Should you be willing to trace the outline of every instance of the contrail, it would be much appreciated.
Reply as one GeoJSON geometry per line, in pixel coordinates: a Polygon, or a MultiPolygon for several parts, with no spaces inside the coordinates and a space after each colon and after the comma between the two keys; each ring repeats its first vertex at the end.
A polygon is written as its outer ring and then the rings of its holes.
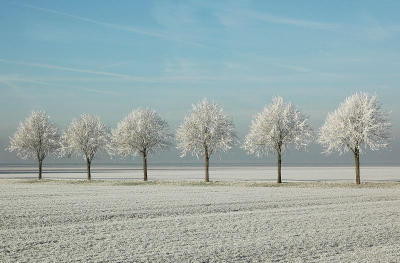
{"type": "Polygon", "coordinates": [[[120,74],[112,73],[98,71],[79,69],[62,67],[51,65],[35,63],[18,61],[14,61],[2,59],[0,59],[0,62],[3,62],[15,64],[29,66],[45,68],[68,71],[76,72],[93,74],[100,75],[112,76],[117,77],[129,79],[137,81],[148,82],[153,82],[155,81],[150,81],[147,79],[132,76],[120,74]]]}
{"type": "Polygon", "coordinates": [[[124,31],[132,32],[140,34],[147,35],[155,37],[164,38],[173,41],[181,42],[178,38],[161,34],[140,30],[130,27],[123,26],[110,23],[103,22],[79,16],[72,14],[67,13],[49,9],[39,7],[31,5],[19,3],[21,5],[30,8],[38,10],[56,14],[72,18],[74,19],[88,22],[119,30],[124,31]]]}
{"type": "MultiPolygon", "coordinates": [[[[6,78],[9,80],[19,82],[24,82],[38,84],[54,86],[71,88],[76,89],[78,89],[91,92],[106,94],[108,95],[123,96],[123,94],[111,91],[106,91],[91,89],[85,88],[69,85],[60,84],[44,82],[42,81],[37,81],[28,79],[14,78],[6,78]]],[[[14,86],[0,79],[0,83],[7,85],[16,89],[20,89],[18,88],[20,87],[14,86]]]]}

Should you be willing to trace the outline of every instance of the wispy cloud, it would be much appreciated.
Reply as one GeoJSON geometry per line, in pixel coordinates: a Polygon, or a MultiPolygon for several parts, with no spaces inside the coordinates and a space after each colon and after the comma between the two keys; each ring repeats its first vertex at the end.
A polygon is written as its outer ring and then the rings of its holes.
{"type": "Polygon", "coordinates": [[[209,46],[185,40],[181,38],[176,36],[158,33],[153,32],[148,30],[142,30],[129,26],[124,26],[116,24],[105,22],[100,21],[72,14],[50,9],[40,7],[32,5],[20,3],[20,5],[33,9],[41,11],[55,14],[63,16],[73,18],[71,19],[79,20],[94,24],[101,25],[101,26],[117,30],[122,31],[140,34],[164,39],[170,41],[182,43],[203,48],[212,48],[209,46]]]}
{"type": "Polygon", "coordinates": [[[276,15],[258,11],[247,7],[240,6],[235,8],[218,8],[218,11],[214,13],[220,20],[223,25],[228,26],[233,26],[237,25],[237,21],[240,21],[242,23],[246,23],[246,21],[260,21],[264,22],[277,24],[297,27],[314,29],[323,30],[332,30],[337,29],[342,27],[342,25],[338,24],[327,23],[308,20],[296,19],[288,17],[276,15]]]}
{"type": "MultiPolygon", "coordinates": [[[[45,68],[53,69],[57,70],[83,73],[115,77],[119,79],[123,79],[136,82],[156,83],[175,82],[180,82],[184,81],[191,82],[197,82],[206,80],[215,79],[215,76],[186,76],[178,75],[174,76],[152,77],[137,77],[126,75],[97,71],[80,69],[63,67],[51,65],[36,63],[19,61],[15,61],[0,59],[0,63],[1,62],[26,66],[45,68]]],[[[54,84],[39,81],[35,81],[35,82],[39,84],[47,84],[52,85],[54,84]]],[[[31,81],[33,83],[34,81],[31,81]]]]}
{"type": "Polygon", "coordinates": [[[279,68],[289,69],[296,72],[306,73],[312,75],[327,76],[336,78],[341,79],[350,79],[350,77],[335,73],[327,72],[323,72],[319,71],[309,68],[302,67],[285,64],[281,64],[275,60],[266,57],[253,55],[248,53],[243,53],[237,52],[235,53],[241,56],[243,56],[242,57],[261,64],[263,67],[268,66],[279,68]]]}
{"type": "Polygon", "coordinates": [[[97,71],[81,69],[63,67],[52,65],[36,63],[27,62],[19,61],[14,61],[2,59],[0,59],[0,62],[2,62],[20,65],[35,67],[46,68],[65,71],[69,71],[83,73],[101,75],[106,76],[110,76],[127,79],[140,82],[156,82],[158,81],[147,78],[136,77],[127,75],[97,71]]]}
{"type": "Polygon", "coordinates": [[[128,65],[134,63],[141,62],[139,61],[151,60],[153,59],[163,57],[161,56],[154,56],[152,57],[146,58],[134,60],[127,61],[116,63],[111,64],[95,68],[94,70],[105,69],[105,68],[118,67],[128,65]]]}
{"type": "Polygon", "coordinates": [[[99,21],[84,17],[78,16],[73,14],[62,12],[55,10],[39,7],[27,4],[24,4],[20,3],[20,5],[33,9],[60,15],[62,16],[69,17],[74,19],[83,21],[95,24],[100,25],[118,30],[141,34],[155,37],[162,38],[174,41],[178,41],[177,37],[156,33],[149,31],[140,30],[132,27],[123,26],[115,24],[99,21]]]}
{"type": "Polygon", "coordinates": [[[13,89],[17,91],[20,91],[21,90],[20,87],[17,86],[13,84],[11,84],[7,81],[5,81],[1,79],[0,78],[0,83],[12,88],[13,89]]]}
{"type": "Polygon", "coordinates": [[[298,67],[285,65],[275,65],[279,67],[293,70],[297,72],[307,73],[316,75],[332,77],[336,78],[345,79],[349,79],[349,77],[334,73],[324,72],[317,71],[312,69],[302,67],[298,67]]]}
{"type": "Polygon", "coordinates": [[[94,70],[104,69],[114,67],[118,67],[130,64],[135,63],[138,61],[136,60],[130,60],[132,61],[127,61],[111,64],[100,67],[95,68],[94,70]]]}
{"type": "MultiPolygon", "coordinates": [[[[6,78],[8,81],[19,82],[23,82],[37,84],[53,86],[70,88],[83,90],[86,91],[91,92],[104,94],[108,95],[119,96],[123,96],[123,94],[111,91],[107,91],[101,90],[91,89],[79,87],[71,85],[59,84],[46,82],[23,78],[17,77],[8,77],[6,78]]],[[[4,83],[0,77],[0,82],[7,84],[11,86],[12,85],[8,83],[10,82],[4,83]]],[[[14,87],[18,88],[17,86],[14,87]]]]}
{"type": "MultiPolygon", "coordinates": [[[[230,81],[248,83],[267,83],[274,82],[278,80],[285,80],[288,76],[282,76],[278,77],[253,74],[248,75],[244,74],[239,76],[229,71],[222,74],[214,75],[206,66],[207,70],[198,70],[198,68],[205,68],[193,62],[184,60],[173,61],[167,64],[163,76],[145,77],[135,77],[127,75],[117,74],[98,71],[69,68],[50,65],[27,62],[15,61],[0,59],[0,62],[12,63],[15,64],[28,66],[48,68],[52,69],[76,72],[85,73],[115,77],[114,80],[122,80],[138,82],[153,83],[206,83],[211,81],[232,82],[230,81]]],[[[322,72],[308,68],[277,64],[270,61],[265,61],[260,57],[257,58],[262,62],[266,62],[270,66],[288,69],[306,74],[310,76],[319,76],[343,79],[349,79],[349,77],[334,73],[322,72]]],[[[82,90],[104,93],[108,93],[114,95],[122,95],[117,93],[111,93],[108,91],[103,91],[88,89],[70,85],[60,84],[52,84],[55,82],[46,82],[47,78],[42,80],[36,80],[20,78],[9,78],[5,81],[12,81],[29,82],[38,84],[51,85],[63,87],[78,88],[82,90]]],[[[64,79],[54,79],[54,81],[61,81],[64,79]]],[[[86,81],[86,79],[78,79],[78,81],[86,81]]],[[[90,79],[91,83],[97,79],[90,79]]],[[[66,79],[66,81],[70,81],[73,79],[66,79]]],[[[98,81],[105,81],[103,78],[98,81]]],[[[109,80],[113,81],[111,77],[109,80]]]]}
{"type": "Polygon", "coordinates": [[[242,13],[247,17],[250,18],[257,20],[273,23],[286,25],[307,28],[325,30],[331,30],[336,29],[341,27],[340,25],[336,24],[325,23],[305,20],[299,20],[280,16],[272,15],[255,11],[247,11],[242,13]]]}
{"type": "Polygon", "coordinates": [[[120,96],[124,96],[124,94],[119,93],[111,91],[97,90],[95,89],[81,88],[82,90],[90,92],[98,93],[107,95],[120,96]]]}

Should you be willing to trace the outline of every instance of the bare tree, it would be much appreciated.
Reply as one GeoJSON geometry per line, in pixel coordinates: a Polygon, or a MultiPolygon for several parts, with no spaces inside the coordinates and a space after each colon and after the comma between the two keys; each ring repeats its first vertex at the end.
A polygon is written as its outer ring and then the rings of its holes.
{"type": "Polygon", "coordinates": [[[101,122],[99,117],[94,117],[87,114],[82,114],[80,120],[73,119],[71,123],[67,128],[62,138],[62,142],[61,155],[68,157],[74,155],[79,156],[83,156],[86,162],[87,172],[87,180],[91,181],[91,164],[96,155],[105,150],[108,144],[109,136],[109,128],[102,122],[101,122]]]}
{"type": "Polygon", "coordinates": [[[42,165],[43,161],[48,155],[55,154],[60,145],[59,143],[60,135],[58,126],[53,122],[49,120],[49,118],[44,111],[37,111],[33,110],[23,124],[21,121],[14,135],[10,139],[10,147],[6,149],[11,152],[16,151],[18,156],[23,159],[34,158],[38,160],[38,179],[42,179],[42,165]]]}
{"type": "Polygon", "coordinates": [[[277,165],[278,167],[278,177],[277,182],[282,183],[281,174],[281,170],[282,154],[287,151],[289,146],[293,146],[296,150],[305,150],[307,145],[309,144],[314,136],[313,128],[307,123],[308,116],[301,112],[290,102],[287,104],[284,102],[283,98],[278,96],[273,99],[272,103],[264,108],[263,111],[256,115],[253,120],[248,134],[242,147],[243,148],[248,151],[248,154],[254,154],[258,157],[265,155],[276,154],[278,159],[277,165]]]}
{"type": "Polygon", "coordinates": [[[140,108],[133,111],[119,123],[116,129],[112,131],[112,136],[110,148],[112,155],[117,155],[123,158],[125,158],[130,155],[134,156],[141,155],[143,160],[143,165],[144,181],[148,181],[147,174],[147,158],[149,154],[153,154],[166,148],[171,145],[172,140],[172,136],[169,132],[169,126],[166,121],[162,119],[155,111],[147,108],[140,108]]]}
{"type": "Polygon", "coordinates": [[[182,157],[186,155],[187,152],[191,152],[194,155],[199,156],[204,156],[205,160],[205,182],[209,182],[209,160],[211,155],[216,152],[221,151],[225,152],[232,148],[233,145],[239,141],[234,130],[235,126],[230,119],[226,116],[215,102],[208,102],[207,99],[202,99],[197,105],[193,105],[193,108],[188,116],[184,120],[182,124],[178,127],[176,137],[179,142],[177,148],[182,151],[182,157]]]}
{"type": "Polygon", "coordinates": [[[329,113],[324,124],[320,129],[319,141],[326,149],[323,151],[327,154],[331,154],[334,150],[342,154],[349,151],[353,152],[355,160],[356,180],[356,184],[360,184],[360,166],[359,161],[360,155],[368,148],[372,150],[378,150],[382,148],[387,148],[390,139],[390,135],[389,131],[391,126],[389,122],[389,113],[381,109],[381,104],[379,103],[376,95],[371,96],[369,93],[361,92],[348,97],[335,112],[329,113]]]}

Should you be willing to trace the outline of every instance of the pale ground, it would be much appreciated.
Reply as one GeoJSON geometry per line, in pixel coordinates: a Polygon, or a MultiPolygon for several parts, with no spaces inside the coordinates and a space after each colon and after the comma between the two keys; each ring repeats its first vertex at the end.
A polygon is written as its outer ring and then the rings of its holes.
{"type": "MultiPolygon", "coordinates": [[[[355,181],[355,172],[354,167],[292,167],[284,166],[282,169],[282,181],[347,181],[351,182],[355,181]]],[[[236,167],[232,166],[230,167],[210,167],[210,180],[215,181],[276,181],[277,175],[276,167],[270,166],[264,167],[260,166],[236,167]]],[[[204,181],[204,167],[175,167],[171,166],[159,167],[149,165],[148,176],[149,180],[187,180],[204,181]]],[[[109,180],[143,180],[143,173],[141,167],[95,165],[92,165],[92,179],[109,180]]],[[[369,182],[376,181],[400,181],[400,166],[378,167],[373,167],[363,166],[361,169],[361,180],[369,182]]],[[[48,165],[43,167],[43,179],[86,179],[86,167],[83,163],[82,166],[75,165],[70,167],[66,166],[55,167],[48,165]]],[[[0,166],[0,179],[37,179],[37,167],[5,166],[0,166]]]]}
{"type": "MultiPolygon", "coordinates": [[[[57,180],[46,181],[1,179],[0,184],[0,262],[400,262],[400,182],[372,182],[356,186],[351,182],[299,182],[279,184],[271,182],[260,182],[224,181],[207,184],[193,181],[157,181],[143,183],[138,180],[115,181],[111,180],[89,182],[72,180],[63,181],[57,180]]],[[[298,171],[298,176],[305,179],[307,171],[298,171]]],[[[187,179],[198,179],[196,174],[187,179]]],[[[259,175],[248,175],[253,179],[259,175]]]]}

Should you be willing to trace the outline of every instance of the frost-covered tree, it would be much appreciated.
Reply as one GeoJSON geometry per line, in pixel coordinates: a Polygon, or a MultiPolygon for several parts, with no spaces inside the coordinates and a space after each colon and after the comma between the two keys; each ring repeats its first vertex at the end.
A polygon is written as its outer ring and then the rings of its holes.
{"type": "Polygon", "coordinates": [[[10,147],[6,149],[11,152],[15,151],[17,152],[17,156],[25,160],[29,158],[37,159],[39,172],[38,173],[38,179],[42,179],[42,164],[44,159],[51,154],[55,154],[60,145],[59,141],[60,139],[59,127],[53,122],[49,120],[49,118],[44,111],[37,111],[33,110],[28,118],[24,122],[20,122],[19,126],[14,134],[10,139],[10,147]]]}
{"type": "Polygon", "coordinates": [[[189,152],[198,157],[203,155],[205,159],[205,182],[209,182],[209,162],[210,156],[214,153],[221,151],[225,152],[232,148],[233,145],[239,141],[234,130],[235,126],[227,116],[223,114],[223,110],[214,102],[208,102],[207,99],[204,99],[196,105],[194,105],[189,115],[185,117],[183,123],[178,127],[176,137],[179,142],[177,148],[182,151],[182,157],[186,155],[189,152]]]}
{"type": "Polygon", "coordinates": [[[88,114],[82,114],[80,119],[73,119],[71,123],[67,128],[62,138],[61,156],[70,157],[73,155],[78,156],[83,156],[86,162],[87,172],[87,180],[91,181],[91,164],[96,155],[105,150],[108,144],[109,138],[109,130],[106,124],[100,121],[99,117],[94,117],[88,114]]]}
{"type": "Polygon", "coordinates": [[[351,151],[355,157],[356,184],[360,184],[360,168],[359,161],[360,155],[368,148],[372,150],[378,150],[382,148],[387,148],[390,138],[389,132],[391,125],[389,121],[389,113],[382,109],[376,95],[371,96],[369,93],[361,92],[348,97],[335,112],[328,114],[324,125],[320,128],[319,141],[325,149],[324,152],[330,154],[335,151],[341,154],[351,151]]]}
{"type": "Polygon", "coordinates": [[[277,165],[278,167],[278,177],[277,182],[281,184],[281,166],[282,154],[287,151],[289,146],[291,146],[297,150],[305,150],[307,145],[310,143],[314,136],[313,128],[307,123],[308,117],[300,111],[290,102],[286,104],[281,96],[273,98],[272,103],[265,107],[262,112],[254,116],[249,132],[242,147],[247,150],[248,154],[253,154],[259,157],[266,155],[276,154],[278,159],[277,165]]]}
{"type": "Polygon", "coordinates": [[[158,151],[162,151],[171,145],[173,136],[169,132],[169,124],[159,116],[156,111],[145,108],[138,108],[132,112],[119,123],[116,129],[112,131],[111,145],[110,148],[112,155],[117,155],[125,159],[128,155],[136,156],[140,154],[142,156],[143,164],[144,181],[148,181],[147,174],[147,156],[153,154],[158,151]]]}

